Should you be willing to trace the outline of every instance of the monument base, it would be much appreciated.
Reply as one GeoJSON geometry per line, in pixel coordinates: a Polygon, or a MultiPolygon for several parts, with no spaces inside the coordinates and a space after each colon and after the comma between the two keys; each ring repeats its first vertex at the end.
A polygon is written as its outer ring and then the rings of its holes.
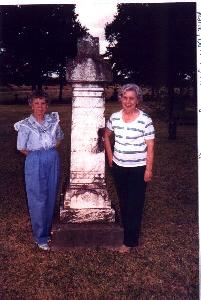
{"type": "Polygon", "coordinates": [[[64,209],[60,210],[60,221],[63,223],[88,223],[92,222],[97,223],[111,223],[115,222],[115,212],[113,209],[109,208],[88,208],[76,209],[70,208],[68,209],[64,209]]]}
{"type": "Polygon", "coordinates": [[[59,224],[54,226],[53,231],[52,248],[53,250],[71,247],[75,248],[78,247],[90,248],[105,247],[105,248],[110,247],[118,247],[122,245],[123,241],[123,228],[118,224],[111,223],[113,224],[59,224]]]}

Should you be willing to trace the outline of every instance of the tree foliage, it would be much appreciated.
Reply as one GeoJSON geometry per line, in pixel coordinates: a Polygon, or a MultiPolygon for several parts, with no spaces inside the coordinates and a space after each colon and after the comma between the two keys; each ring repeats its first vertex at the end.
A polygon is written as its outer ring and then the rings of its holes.
{"type": "Polygon", "coordinates": [[[86,32],[86,28],[82,28],[80,24],[77,20],[77,16],[75,13],[75,5],[51,5],[24,5],[0,6],[1,32],[0,40],[1,50],[1,55],[0,55],[3,74],[0,76],[6,81],[17,81],[36,86],[41,86],[44,80],[45,75],[49,72],[58,72],[63,79],[66,57],[74,57],[76,53],[77,38],[86,32]]]}
{"type": "Polygon", "coordinates": [[[164,84],[171,85],[184,82],[188,75],[193,81],[196,71],[196,10],[195,3],[168,3],[140,4],[119,4],[117,14],[112,23],[106,25],[105,31],[106,37],[110,44],[107,51],[107,54],[113,65],[113,69],[116,80],[131,80],[139,83],[155,85],[164,84]]]}

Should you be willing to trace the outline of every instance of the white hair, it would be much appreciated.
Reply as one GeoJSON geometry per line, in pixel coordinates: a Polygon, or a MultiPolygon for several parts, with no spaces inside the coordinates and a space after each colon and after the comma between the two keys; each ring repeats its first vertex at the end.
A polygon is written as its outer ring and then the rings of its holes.
{"type": "Polygon", "coordinates": [[[143,99],[142,89],[137,85],[135,84],[133,84],[129,83],[131,84],[126,84],[121,87],[118,92],[118,96],[119,100],[120,100],[124,93],[128,91],[134,91],[136,93],[138,101],[142,101],[143,99]]]}

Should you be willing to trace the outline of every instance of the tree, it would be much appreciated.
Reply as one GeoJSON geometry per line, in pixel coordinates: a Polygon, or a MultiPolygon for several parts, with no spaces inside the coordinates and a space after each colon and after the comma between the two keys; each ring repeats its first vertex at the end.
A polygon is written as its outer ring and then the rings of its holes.
{"type": "Polygon", "coordinates": [[[106,25],[105,31],[106,37],[110,44],[107,53],[113,64],[114,75],[117,80],[133,80],[142,83],[157,85],[165,83],[170,85],[182,82],[187,74],[192,78],[195,76],[196,64],[196,16],[195,3],[162,3],[158,4],[118,4],[118,13],[112,23],[106,25]]]}
{"type": "Polygon", "coordinates": [[[110,44],[108,48],[107,55],[110,59],[113,65],[114,77],[118,82],[130,81],[134,81],[140,84],[144,84],[151,85],[154,90],[163,85],[167,85],[169,94],[169,116],[170,124],[176,124],[174,119],[174,106],[175,102],[174,87],[178,86],[182,87],[190,81],[196,90],[196,28],[196,7],[195,3],[161,3],[159,4],[119,4],[117,14],[112,23],[106,25],[105,29],[106,37],[110,44]]]}
{"type": "Polygon", "coordinates": [[[80,24],[77,20],[77,16],[75,13],[75,5],[19,5],[15,6],[0,6],[1,32],[0,41],[3,52],[1,56],[1,64],[5,64],[7,58],[6,64],[12,71],[14,80],[20,78],[24,83],[32,85],[32,88],[41,88],[46,76],[51,72],[55,72],[59,74],[61,87],[64,80],[64,72],[66,61],[66,57],[74,57],[76,54],[76,49],[77,39],[86,32],[86,28],[82,28],[80,24]]]}

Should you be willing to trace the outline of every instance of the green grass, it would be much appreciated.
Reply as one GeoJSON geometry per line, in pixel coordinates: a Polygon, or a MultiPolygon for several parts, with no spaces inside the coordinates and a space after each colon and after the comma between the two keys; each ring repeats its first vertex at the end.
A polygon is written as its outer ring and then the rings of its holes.
{"type": "MultiPolygon", "coordinates": [[[[125,255],[100,249],[78,249],[45,253],[38,251],[33,243],[24,187],[23,171],[24,159],[22,155],[16,151],[16,133],[13,128],[13,124],[29,114],[29,106],[0,106],[0,116],[1,154],[0,159],[1,171],[0,188],[1,192],[0,211],[0,222],[1,242],[0,255],[1,259],[0,294],[0,299],[32,299],[90,299],[177,299],[187,300],[198,299],[198,226],[197,161],[196,126],[179,125],[177,141],[169,141],[167,137],[167,125],[156,118],[157,114],[153,113],[156,130],[156,143],[154,177],[153,181],[148,187],[143,222],[140,247],[129,255],[125,255]]],[[[69,172],[69,163],[71,108],[69,104],[49,107],[53,111],[59,111],[62,125],[65,133],[65,139],[59,150],[62,162],[62,178],[63,181],[69,172]]],[[[106,175],[107,187],[113,204],[118,214],[119,210],[115,189],[108,167],[106,165],[106,175]]],[[[108,103],[106,107],[106,117],[119,108],[118,104],[108,103]]]]}

